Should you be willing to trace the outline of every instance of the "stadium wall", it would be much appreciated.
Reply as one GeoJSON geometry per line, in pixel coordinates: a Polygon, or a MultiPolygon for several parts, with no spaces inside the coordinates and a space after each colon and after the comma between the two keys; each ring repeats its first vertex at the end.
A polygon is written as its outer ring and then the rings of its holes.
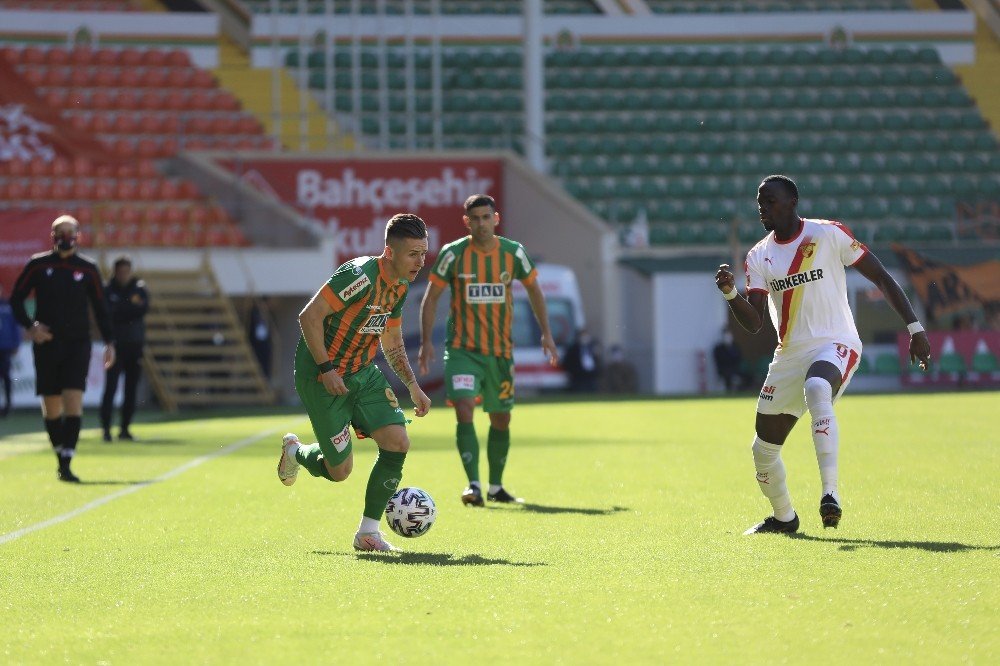
{"type": "Polygon", "coordinates": [[[217,15],[208,13],[157,13],[154,18],[146,12],[87,12],[0,10],[0,45],[15,44],[42,46],[70,46],[85,38],[96,48],[120,48],[135,47],[185,50],[189,54],[194,64],[204,68],[213,68],[219,65],[218,44],[219,20],[217,15]]]}
{"type": "MultiPolygon", "coordinates": [[[[901,46],[907,44],[935,47],[946,64],[967,64],[974,61],[975,14],[966,11],[942,12],[779,12],[634,16],[548,15],[542,21],[542,38],[551,45],[559,37],[571,36],[575,44],[582,46],[620,43],[624,45],[667,44],[680,48],[693,47],[775,46],[826,42],[832,34],[843,32],[850,41],[863,46],[901,46]]],[[[264,15],[256,14],[251,23],[252,62],[255,67],[283,66],[284,50],[299,48],[301,40],[311,44],[312,37],[324,30],[338,40],[349,41],[354,38],[373,43],[410,34],[418,41],[439,38],[443,46],[519,46],[523,36],[523,19],[516,16],[489,17],[489,35],[486,41],[478,30],[483,22],[463,16],[422,17],[378,16],[264,15]]]]}

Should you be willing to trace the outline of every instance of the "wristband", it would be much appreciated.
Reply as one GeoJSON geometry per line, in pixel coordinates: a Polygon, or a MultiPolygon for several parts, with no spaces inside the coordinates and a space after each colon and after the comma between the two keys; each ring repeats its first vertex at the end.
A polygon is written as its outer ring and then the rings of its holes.
{"type": "Polygon", "coordinates": [[[738,291],[735,287],[728,293],[723,293],[723,298],[728,301],[735,299],[739,295],[738,291]]]}
{"type": "Polygon", "coordinates": [[[916,321],[907,325],[907,330],[911,336],[915,334],[920,332],[924,332],[924,328],[919,321],[916,321]]]}
{"type": "Polygon", "coordinates": [[[317,365],[321,374],[324,374],[331,371],[336,369],[336,366],[332,360],[327,360],[317,365]]]}

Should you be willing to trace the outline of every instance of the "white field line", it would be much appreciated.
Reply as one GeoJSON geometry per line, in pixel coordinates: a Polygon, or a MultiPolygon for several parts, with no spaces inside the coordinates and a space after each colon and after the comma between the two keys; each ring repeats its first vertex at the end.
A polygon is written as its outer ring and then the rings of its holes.
{"type": "Polygon", "coordinates": [[[68,512],[0,536],[0,545],[10,542],[28,534],[62,523],[117,499],[136,492],[155,483],[166,481],[213,459],[230,454],[278,432],[282,428],[273,428],[235,442],[211,453],[198,457],[151,480],[128,486],[92,501],[68,512]]]}

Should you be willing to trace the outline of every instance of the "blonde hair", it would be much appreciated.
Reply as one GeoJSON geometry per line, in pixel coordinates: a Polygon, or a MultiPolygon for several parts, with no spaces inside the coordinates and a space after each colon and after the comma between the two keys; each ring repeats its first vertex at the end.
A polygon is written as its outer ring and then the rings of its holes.
{"type": "Polygon", "coordinates": [[[69,224],[73,225],[75,229],[79,229],[79,223],[77,219],[70,215],[61,215],[52,222],[51,229],[53,232],[60,226],[64,224],[69,224]]]}

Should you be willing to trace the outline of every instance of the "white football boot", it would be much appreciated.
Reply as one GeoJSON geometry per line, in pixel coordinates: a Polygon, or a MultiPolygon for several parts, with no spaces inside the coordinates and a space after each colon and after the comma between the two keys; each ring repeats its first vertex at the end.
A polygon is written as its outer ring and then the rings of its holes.
{"type": "Polygon", "coordinates": [[[364,533],[358,532],[355,536],[353,544],[354,549],[358,551],[375,551],[398,552],[401,550],[393,546],[385,540],[381,532],[368,532],[364,533]]]}
{"type": "Polygon", "coordinates": [[[296,435],[292,433],[287,433],[282,440],[282,445],[281,454],[277,468],[277,474],[280,481],[286,486],[290,486],[295,483],[300,465],[296,459],[292,450],[301,444],[296,435]]]}

